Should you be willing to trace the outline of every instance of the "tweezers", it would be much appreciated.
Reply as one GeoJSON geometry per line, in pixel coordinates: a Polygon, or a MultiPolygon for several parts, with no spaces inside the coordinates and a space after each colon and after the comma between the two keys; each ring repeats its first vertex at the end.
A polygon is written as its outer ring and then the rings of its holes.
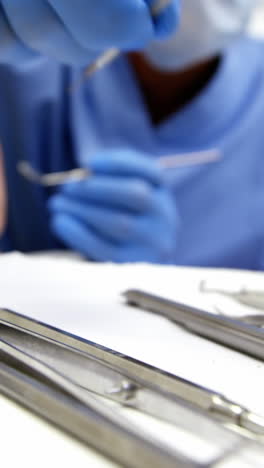
{"type": "MultiPolygon", "coordinates": [[[[239,456],[243,453],[254,458],[254,466],[261,467],[264,452],[262,446],[222,425],[206,413],[209,403],[208,390],[111,350],[13,312],[0,309],[0,392],[14,399],[117,462],[129,467],[200,468],[211,467],[230,456],[239,456]],[[149,435],[103,401],[97,399],[91,392],[121,404],[155,416],[173,424],[205,440],[212,445],[210,459],[205,462],[197,461],[183,453],[180,449],[172,447],[149,435]],[[184,393],[189,395],[189,404],[182,397],[184,393]]],[[[243,419],[243,415],[236,405],[231,409],[231,403],[226,400],[221,401],[221,395],[215,394],[214,406],[211,397],[212,413],[230,419],[228,412],[233,411],[232,422],[237,412],[236,420],[243,419]]],[[[252,436],[254,431],[263,434],[263,422],[260,417],[257,426],[253,419],[248,429],[252,436]]]]}

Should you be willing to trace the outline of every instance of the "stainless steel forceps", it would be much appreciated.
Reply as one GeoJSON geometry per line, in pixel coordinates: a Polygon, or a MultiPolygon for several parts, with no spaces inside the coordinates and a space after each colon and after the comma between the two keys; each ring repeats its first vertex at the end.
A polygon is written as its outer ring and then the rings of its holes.
{"type": "Polygon", "coordinates": [[[231,318],[226,315],[216,315],[206,311],[181,303],[173,301],[136,289],[134,290],[129,290],[124,293],[124,297],[127,302],[132,305],[155,313],[164,317],[182,326],[192,332],[230,348],[260,360],[264,362],[264,329],[255,326],[237,319],[231,318]]]}
{"type": "Polygon", "coordinates": [[[246,420],[243,415],[245,411],[223,397],[208,390],[113,351],[10,311],[0,309],[0,391],[53,422],[79,439],[125,466],[135,467],[168,468],[176,467],[191,468],[220,467],[222,462],[231,456],[242,460],[244,456],[252,458],[251,466],[262,467],[264,451],[263,446],[250,440],[254,433],[263,434],[264,423],[256,416],[247,427],[250,437],[246,438],[219,423],[212,415],[226,416],[233,421],[246,420]],[[92,396],[92,392],[121,404],[158,417],[179,427],[209,444],[211,449],[206,461],[196,460],[192,454],[182,453],[182,447],[172,447],[154,438],[131,422],[114,409],[92,396]],[[187,394],[189,403],[182,398],[187,394]]]}

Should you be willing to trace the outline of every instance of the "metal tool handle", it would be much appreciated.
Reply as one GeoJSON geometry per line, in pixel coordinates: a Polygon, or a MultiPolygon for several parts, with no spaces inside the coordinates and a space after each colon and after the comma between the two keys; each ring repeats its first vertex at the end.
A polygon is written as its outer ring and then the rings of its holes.
{"type": "Polygon", "coordinates": [[[264,330],[252,325],[246,324],[237,320],[231,319],[226,316],[218,316],[197,308],[184,304],[176,302],[138,290],[128,290],[123,294],[129,304],[133,305],[167,318],[172,321],[197,334],[247,355],[251,356],[262,361],[264,360],[264,330]]]}
{"type": "MultiPolygon", "coordinates": [[[[56,383],[62,376],[71,376],[71,385],[74,381],[75,387],[74,391],[83,398],[83,390],[89,389],[101,395],[123,404],[171,423],[197,439],[198,443],[205,442],[210,449],[210,455],[206,456],[206,464],[210,466],[242,447],[245,439],[218,424],[214,420],[193,407],[189,407],[182,399],[173,398],[173,395],[162,391],[154,382],[160,376],[152,372],[148,383],[140,379],[141,371],[141,364],[136,366],[134,374],[134,380],[130,380],[126,371],[126,358],[122,357],[124,374],[94,357],[82,352],[76,347],[66,347],[67,334],[50,328],[14,313],[0,310],[0,334],[4,341],[20,352],[24,352],[20,355],[23,365],[27,362],[29,357],[34,356],[34,372],[39,369],[39,363],[45,363],[45,375],[52,370],[56,372],[55,379],[53,374],[51,382],[56,383]],[[56,341],[52,340],[49,335],[49,331],[55,332],[56,341]],[[4,323],[4,317],[9,319],[9,323],[4,323]],[[31,326],[31,332],[22,327],[27,327],[31,326]],[[15,323],[17,319],[21,326],[15,323]],[[34,324],[36,327],[33,333],[34,324]],[[42,336],[38,332],[42,331],[42,336]]],[[[68,379],[63,383],[64,393],[68,387],[69,383],[68,379]]],[[[93,352],[93,347],[87,343],[87,348],[93,352]]],[[[102,350],[107,361],[108,355],[107,351],[102,350]]],[[[87,342],[77,341],[82,347],[87,342]]],[[[185,458],[189,459],[185,449],[185,458]]]]}
{"type": "MultiPolygon", "coordinates": [[[[102,346],[69,334],[11,311],[0,309],[0,336],[4,339],[25,352],[30,354],[66,375],[74,376],[74,380],[79,386],[123,404],[131,406],[158,418],[179,425],[179,404],[183,407],[189,404],[206,414],[225,423],[229,422],[249,431],[248,436],[257,438],[262,440],[264,433],[264,418],[253,413],[246,408],[228,399],[224,395],[162,370],[102,346]],[[168,408],[166,400],[172,398],[171,405],[174,409],[164,412],[159,396],[153,399],[153,392],[164,394],[163,401],[168,408]],[[152,397],[146,398],[146,393],[152,393],[152,397]]],[[[203,424],[204,432],[200,432],[201,436],[209,433],[212,441],[220,435],[214,436],[214,431],[203,424]]],[[[192,432],[192,423],[196,417],[193,416],[187,430],[192,432]]],[[[183,422],[189,420],[187,411],[183,422]]]]}
{"type": "MultiPolygon", "coordinates": [[[[31,409],[44,416],[95,448],[125,466],[133,468],[139,468],[143,466],[157,468],[202,468],[203,465],[196,463],[176,450],[151,437],[140,428],[134,425],[120,414],[98,400],[53,369],[6,342],[0,339],[0,390],[5,394],[21,402],[31,409]]],[[[236,451],[238,447],[231,447],[236,451]]]]}
{"type": "MultiPolygon", "coordinates": [[[[57,343],[47,341],[20,331],[1,325],[0,334],[4,340],[48,365],[62,374],[70,377],[80,387],[112,400],[120,404],[150,415],[160,420],[170,423],[184,431],[199,443],[205,443],[211,447],[211,455],[207,460],[217,459],[229,450],[236,441],[238,436],[214,420],[208,413],[204,412],[197,406],[189,406],[185,400],[165,391],[154,383],[158,375],[152,374],[152,381],[146,382],[140,379],[140,366],[133,379],[129,378],[127,373],[118,372],[99,360],[64,347],[57,343]]],[[[225,415],[228,409],[225,407],[225,415]]]]}

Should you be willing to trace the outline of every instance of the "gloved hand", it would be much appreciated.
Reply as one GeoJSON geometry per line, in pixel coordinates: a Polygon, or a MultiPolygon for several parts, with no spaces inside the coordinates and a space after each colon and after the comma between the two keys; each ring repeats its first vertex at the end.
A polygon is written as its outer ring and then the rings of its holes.
{"type": "Polygon", "coordinates": [[[90,259],[98,261],[129,262],[143,261],[155,263],[170,263],[173,251],[177,242],[177,232],[179,224],[178,212],[171,194],[165,184],[162,171],[155,162],[131,151],[115,151],[98,155],[89,161],[89,168],[93,171],[93,175],[88,180],[66,184],[48,201],[51,212],[51,225],[54,232],[68,247],[80,252],[90,259]]]}
{"type": "Polygon", "coordinates": [[[177,23],[178,17],[178,4],[179,0],[175,0],[159,14],[155,20],[151,17],[150,6],[154,0],[0,0],[0,62],[16,63],[24,62],[34,56],[34,51],[56,59],[64,63],[72,65],[87,65],[106,49],[116,47],[124,50],[139,49],[155,38],[165,37],[173,31],[177,23]]]}

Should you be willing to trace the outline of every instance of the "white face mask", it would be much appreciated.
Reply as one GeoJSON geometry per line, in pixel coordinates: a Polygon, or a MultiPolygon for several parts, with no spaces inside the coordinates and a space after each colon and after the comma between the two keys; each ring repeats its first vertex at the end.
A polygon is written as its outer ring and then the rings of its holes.
{"type": "Polygon", "coordinates": [[[182,0],[182,8],[181,23],[178,29],[170,39],[163,41],[155,41],[142,51],[148,61],[158,68],[166,70],[175,70],[184,68],[218,54],[226,48],[233,41],[246,31],[253,10],[259,0],[182,0]]]}

